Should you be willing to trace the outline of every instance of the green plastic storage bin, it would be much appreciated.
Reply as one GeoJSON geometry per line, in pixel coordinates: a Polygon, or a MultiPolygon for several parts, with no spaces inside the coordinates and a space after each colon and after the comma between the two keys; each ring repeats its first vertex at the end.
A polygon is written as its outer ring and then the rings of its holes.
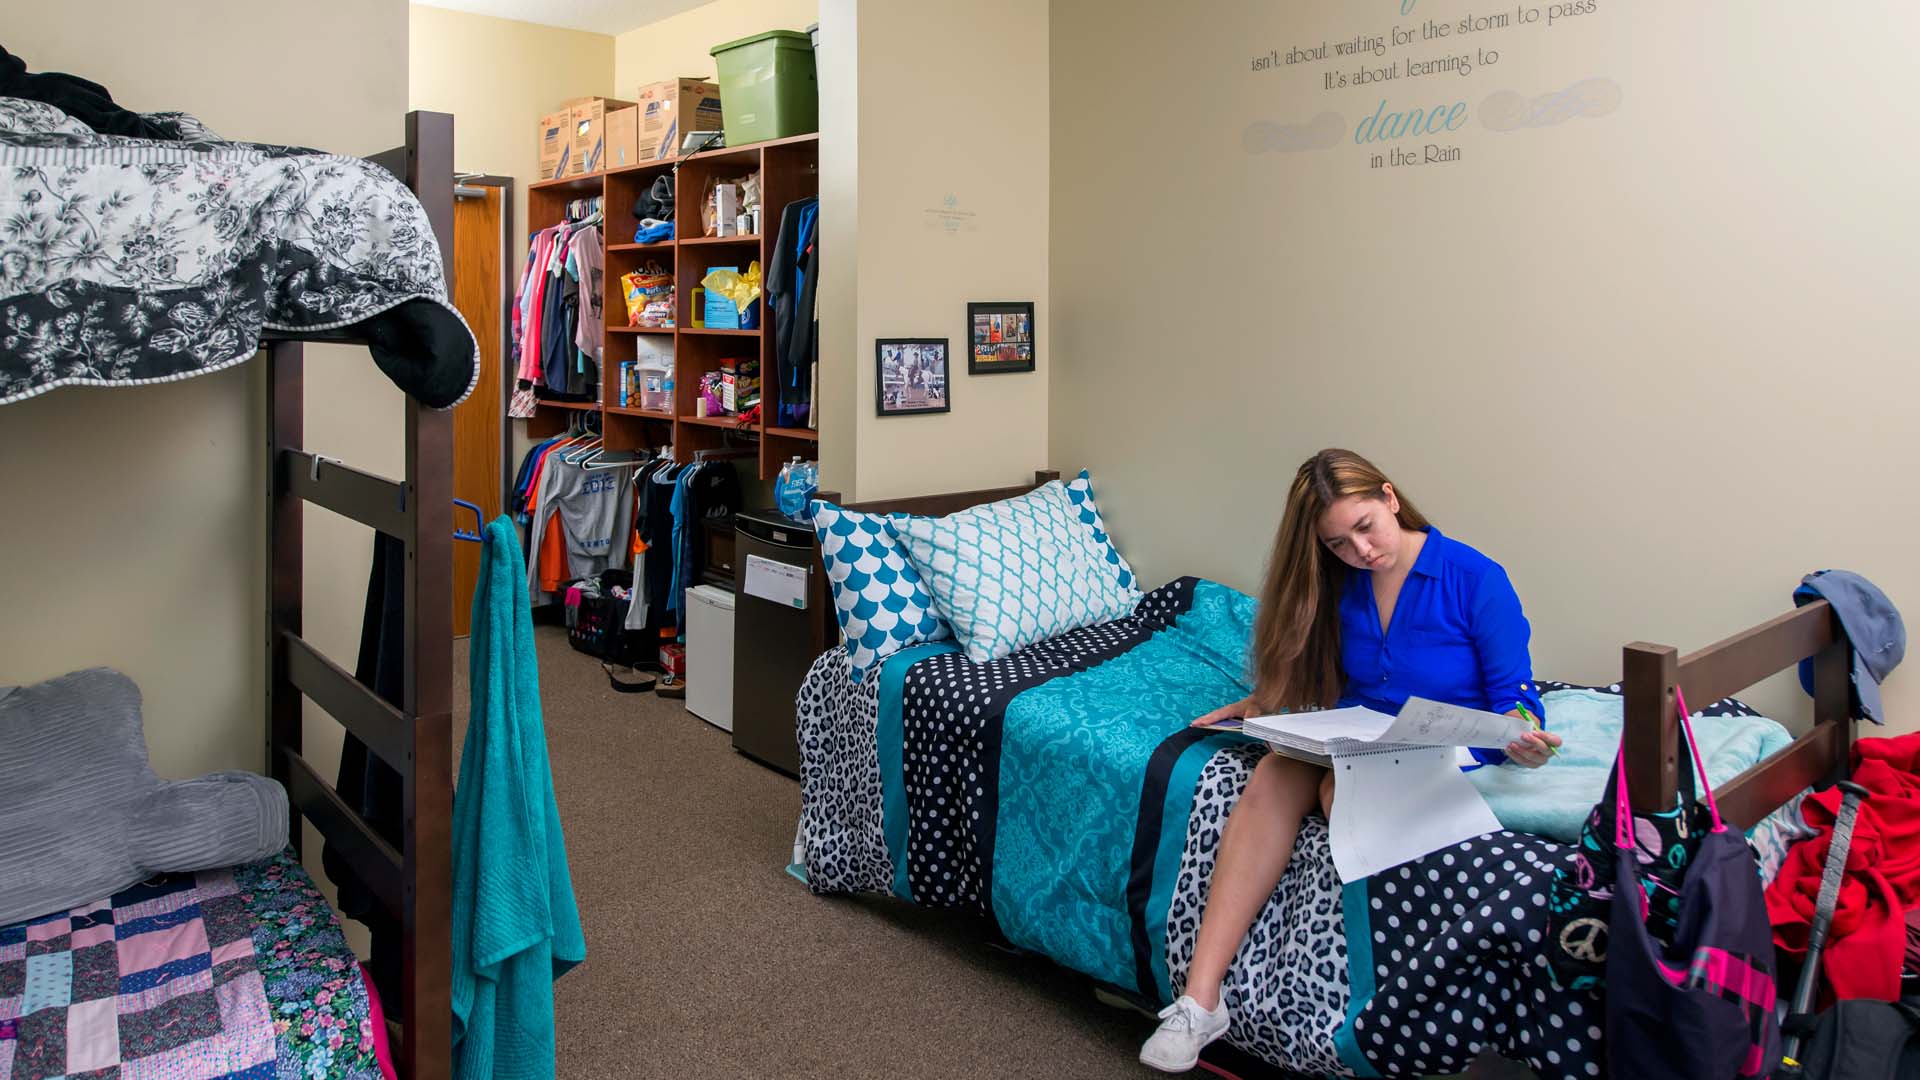
{"type": "Polygon", "coordinates": [[[710,53],[715,59],[727,146],[732,147],[818,131],[818,98],[815,56],[809,34],[800,31],[774,30],[712,47],[710,53]]]}

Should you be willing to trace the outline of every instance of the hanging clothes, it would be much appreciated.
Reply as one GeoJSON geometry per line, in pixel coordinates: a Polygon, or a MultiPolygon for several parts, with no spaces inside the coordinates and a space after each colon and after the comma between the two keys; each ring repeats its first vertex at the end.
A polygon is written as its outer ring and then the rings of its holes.
{"type": "MultiPolygon", "coordinates": [[[[404,601],[405,544],[401,539],[376,533],[354,678],[397,709],[403,707],[405,650],[404,601]]],[[[369,969],[376,988],[387,1001],[400,1001],[404,949],[402,924],[355,874],[351,865],[328,844],[322,850],[322,866],[337,888],[337,906],[341,913],[369,927],[372,949],[369,969]]],[[[403,779],[396,770],[372,753],[360,739],[348,732],[343,743],[335,787],[341,798],[396,850],[404,845],[403,779]]]]}
{"type": "Polygon", "coordinates": [[[681,471],[676,478],[670,504],[673,521],[672,570],[666,601],[668,610],[675,614],[676,631],[685,632],[685,615],[684,592],[698,585],[706,564],[704,530],[706,521],[733,515],[740,508],[741,488],[736,470],[724,462],[696,462],[681,471]]]}
{"type": "Polygon", "coordinates": [[[583,228],[570,248],[573,257],[578,299],[575,344],[584,359],[597,367],[601,358],[604,329],[603,303],[604,299],[604,251],[599,227],[590,225],[583,228]]]}
{"type": "Polygon", "coordinates": [[[459,1080],[550,1080],[555,1074],[553,981],[585,959],[586,948],[570,874],[545,739],[529,598],[519,575],[523,557],[511,520],[502,515],[487,527],[475,597],[470,645],[470,716],[452,808],[451,994],[453,1015],[453,1076],[459,1080]]]}
{"type": "Polygon", "coordinates": [[[632,481],[633,526],[630,532],[630,564],[633,584],[628,609],[623,621],[623,628],[633,631],[647,630],[653,607],[648,582],[648,565],[650,556],[657,563],[664,558],[664,552],[655,552],[646,541],[646,494],[653,474],[669,464],[662,458],[649,461],[635,470],[632,481]]]}
{"type": "Polygon", "coordinates": [[[808,427],[810,417],[814,368],[817,357],[818,199],[810,198],[793,201],[783,210],[774,255],[764,284],[773,315],[775,371],[773,380],[776,424],[786,427],[808,427]]]}
{"type": "Polygon", "coordinates": [[[597,394],[602,355],[604,281],[603,236],[597,200],[585,200],[582,217],[534,232],[529,238],[528,256],[512,308],[514,375],[523,387],[533,388],[539,396],[563,400],[592,400],[597,394]]]}
{"type": "Polygon", "coordinates": [[[626,538],[631,526],[632,501],[627,494],[632,468],[631,464],[592,469],[568,460],[568,454],[549,452],[538,478],[539,492],[528,536],[541,548],[541,555],[528,566],[529,590],[538,602],[551,602],[565,581],[594,577],[606,570],[623,568],[630,548],[626,538]]]}
{"type": "MultiPolygon", "coordinates": [[[[646,629],[657,630],[673,626],[672,611],[668,605],[674,573],[674,549],[675,521],[671,508],[677,478],[683,468],[668,461],[655,470],[642,491],[641,508],[644,530],[641,535],[651,557],[647,560],[644,583],[649,609],[646,629]]],[[[641,586],[637,577],[636,588],[641,586]]]]}

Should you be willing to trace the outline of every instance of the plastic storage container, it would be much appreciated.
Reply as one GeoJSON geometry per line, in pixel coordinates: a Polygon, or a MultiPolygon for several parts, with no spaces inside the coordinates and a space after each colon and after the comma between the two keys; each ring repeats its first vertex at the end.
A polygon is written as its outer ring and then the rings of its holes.
{"type": "Polygon", "coordinates": [[[804,31],[774,30],[712,47],[710,54],[715,58],[727,147],[733,147],[818,131],[818,99],[815,57],[811,36],[804,31]]]}
{"type": "Polygon", "coordinates": [[[669,369],[641,366],[638,370],[640,392],[637,407],[652,411],[672,411],[672,377],[669,369]]]}

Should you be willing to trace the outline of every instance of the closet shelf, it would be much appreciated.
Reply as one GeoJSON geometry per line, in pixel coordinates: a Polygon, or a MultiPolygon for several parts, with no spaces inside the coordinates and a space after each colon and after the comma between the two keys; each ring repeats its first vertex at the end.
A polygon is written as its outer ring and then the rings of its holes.
{"type": "Polygon", "coordinates": [[[605,175],[602,171],[560,178],[536,181],[528,185],[531,190],[567,190],[592,191],[601,189],[605,175]]]}
{"type": "Polygon", "coordinates": [[[599,243],[605,269],[602,310],[615,324],[627,321],[624,278],[630,271],[657,266],[672,275],[677,327],[602,325],[601,402],[541,401],[525,424],[529,439],[576,429],[583,413],[601,413],[606,448],[619,452],[678,444],[686,454],[720,445],[723,431],[742,436],[752,461],[745,472],[769,481],[794,454],[817,455],[818,431],[779,427],[777,409],[742,428],[735,417],[690,415],[697,396],[689,391],[724,358],[759,361],[764,379],[778,376],[780,365],[769,311],[762,310],[761,328],[741,330],[689,325],[702,308],[693,302],[706,274],[716,266],[770,265],[784,208],[819,193],[818,134],[810,134],[606,168],[593,173],[535,181],[527,185],[527,224],[537,230],[560,224],[586,198],[599,197],[605,215],[599,243]],[[705,185],[757,170],[761,177],[762,223],[755,233],[742,236],[702,236],[705,185]],[[674,188],[674,235],[651,243],[633,242],[638,221],[631,208],[661,182],[674,188]],[[669,371],[679,389],[665,409],[641,409],[641,399],[629,393],[627,406],[618,405],[623,366],[669,371]]]}
{"type": "Polygon", "coordinates": [[[612,176],[621,176],[655,170],[669,169],[680,162],[680,157],[676,156],[623,166],[619,166],[606,170],[606,174],[612,176]]]}
{"type": "Polygon", "coordinates": [[[752,426],[742,427],[735,416],[710,416],[706,417],[690,416],[679,416],[680,423],[730,430],[743,435],[759,435],[758,429],[752,426]]]}

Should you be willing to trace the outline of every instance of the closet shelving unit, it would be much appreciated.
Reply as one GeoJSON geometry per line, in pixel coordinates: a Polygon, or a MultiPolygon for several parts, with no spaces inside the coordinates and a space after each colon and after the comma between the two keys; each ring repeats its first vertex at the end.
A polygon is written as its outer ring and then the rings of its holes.
{"type": "Polygon", "coordinates": [[[769,425],[766,408],[758,422],[743,428],[734,417],[701,417],[694,414],[701,375],[720,370],[723,359],[760,359],[764,388],[775,375],[772,316],[763,296],[760,327],[746,331],[692,327],[693,292],[711,267],[761,265],[763,276],[771,265],[782,213],[790,202],[818,194],[818,134],[812,134],[708,151],[529,185],[529,228],[536,231],[562,222],[570,201],[597,196],[602,198],[605,278],[603,303],[606,319],[599,400],[592,402],[541,402],[527,426],[533,439],[563,432],[578,411],[600,413],[607,447],[614,450],[672,445],[680,460],[691,460],[695,451],[724,449],[731,438],[757,441],[758,476],[770,480],[791,457],[817,458],[817,430],[769,425]],[[741,176],[758,168],[761,176],[761,235],[704,237],[701,206],[706,181],[741,176]],[[670,329],[627,327],[620,278],[653,262],[672,271],[676,294],[676,326],[670,329]],[[621,363],[644,353],[669,355],[676,388],[671,410],[654,411],[619,406],[617,374],[621,363]],[[633,202],[662,175],[675,177],[675,238],[651,244],[631,243],[637,224],[632,212],[633,202]]]}

